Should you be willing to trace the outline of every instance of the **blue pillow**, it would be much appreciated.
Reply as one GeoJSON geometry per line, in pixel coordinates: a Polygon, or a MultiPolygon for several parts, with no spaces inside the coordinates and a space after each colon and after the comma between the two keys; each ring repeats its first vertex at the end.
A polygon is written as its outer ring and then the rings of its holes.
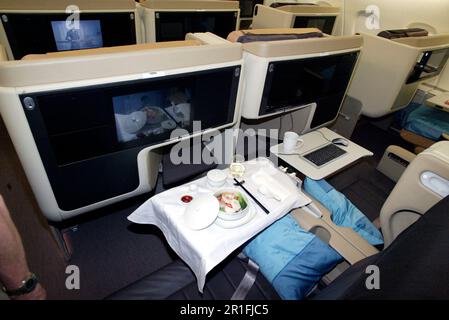
{"type": "MultiPolygon", "coordinates": [[[[311,233],[301,228],[293,217],[288,215],[273,224],[261,233],[244,248],[243,252],[259,265],[261,272],[273,286],[281,298],[290,300],[303,299],[311,291],[321,278],[335,267],[343,259],[338,252],[311,233]]],[[[332,214],[332,218],[335,224],[351,228],[373,245],[383,244],[383,238],[379,231],[345,196],[337,191],[324,180],[317,181],[306,178],[303,183],[305,191],[322,203],[332,214]]]]}
{"type": "Polygon", "coordinates": [[[306,178],[303,183],[305,191],[317,200],[331,212],[333,221],[336,225],[351,228],[372,245],[378,245],[383,244],[383,238],[380,232],[360,210],[356,207],[342,194],[336,190],[324,180],[315,181],[309,178],[306,178]]]}
{"type": "Polygon", "coordinates": [[[401,121],[401,125],[404,129],[425,137],[434,141],[438,141],[443,133],[449,133],[449,113],[441,110],[416,103],[412,103],[400,113],[401,121]]]}
{"type": "Polygon", "coordinates": [[[317,237],[301,228],[293,217],[288,215],[273,224],[261,233],[244,248],[243,252],[259,265],[261,272],[273,286],[282,299],[294,300],[303,299],[314,287],[323,276],[334,268],[336,264],[344,259],[332,248],[323,242],[317,237]]]}

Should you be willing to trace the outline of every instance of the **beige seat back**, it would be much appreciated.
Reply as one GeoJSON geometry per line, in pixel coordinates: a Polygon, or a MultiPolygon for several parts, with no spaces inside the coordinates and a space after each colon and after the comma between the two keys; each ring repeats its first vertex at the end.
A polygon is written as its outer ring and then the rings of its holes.
{"type": "Polygon", "coordinates": [[[439,201],[449,194],[449,141],[443,141],[435,144],[418,155],[407,168],[400,178],[395,187],[386,201],[383,206],[380,214],[381,226],[386,247],[403,231],[416,221],[423,214],[439,201]]]}
{"type": "Polygon", "coordinates": [[[0,46],[0,61],[5,61],[9,60],[7,58],[6,52],[3,46],[1,44],[0,46]]]}
{"type": "MultiPolygon", "coordinates": [[[[366,116],[373,118],[378,118],[394,112],[404,108],[411,102],[420,84],[425,78],[409,82],[409,77],[416,64],[420,62],[424,53],[449,49],[449,34],[445,34],[422,37],[397,39],[391,40],[367,33],[362,35],[364,43],[363,50],[358,67],[350,87],[348,91],[348,95],[358,100],[363,104],[362,113],[366,116]]],[[[427,75],[432,76],[431,72],[427,75]]],[[[438,72],[432,75],[437,75],[438,72]]]]}
{"type": "MultiPolygon", "coordinates": [[[[232,118],[228,123],[211,128],[219,130],[236,125],[239,121],[240,109],[239,103],[242,86],[240,80],[240,70],[242,63],[242,45],[217,38],[210,34],[188,35],[190,40],[155,44],[142,44],[120,47],[61,52],[27,56],[24,60],[0,62],[0,116],[4,122],[42,212],[50,221],[61,221],[152,190],[156,184],[160,160],[160,149],[191,137],[202,135],[200,131],[150,143],[142,143],[130,162],[134,167],[136,185],[127,190],[73,206],[64,206],[60,204],[62,198],[55,190],[57,185],[51,170],[55,170],[59,173],[71,166],[82,166],[91,161],[101,158],[109,163],[113,156],[119,156],[109,151],[102,157],[87,157],[81,161],[72,161],[67,165],[59,165],[56,160],[47,161],[46,155],[56,158],[52,149],[41,153],[40,139],[33,135],[33,130],[37,130],[50,141],[50,131],[52,124],[43,122],[40,128],[28,119],[31,113],[40,117],[42,105],[36,107],[36,96],[51,95],[59,95],[59,99],[70,97],[75,92],[86,90],[94,91],[95,86],[107,87],[114,91],[115,96],[106,99],[110,107],[97,109],[83,114],[88,106],[81,106],[82,102],[74,101],[73,111],[77,120],[73,123],[78,133],[95,128],[99,125],[84,125],[83,121],[89,122],[87,115],[104,119],[107,112],[113,120],[116,113],[113,109],[113,98],[119,95],[115,88],[133,85],[138,85],[133,92],[140,94],[140,90],[158,90],[150,82],[178,77],[183,78],[188,74],[195,72],[211,72],[225,68],[234,68],[233,91],[236,95],[232,118]],[[206,42],[209,38],[213,40],[211,45],[206,42]],[[26,92],[26,97],[20,96],[26,92]]],[[[85,168],[79,167],[80,179],[87,179],[81,185],[88,185],[95,179],[89,174],[81,174],[85,168]]],[[[71,178],[60,178],[64,185],[63,189],[72,182],[71,178]]],[[[111,175],[120,171],[111,163],[111,175]]],[[[94,98],[89,98],[92,104],[92,108],[97,106],[94,98]]],[[[65,134],[71,130],[61,124],[65,134]]],[[[65,123],[66,118],[61,116],[60,124],[65,123]]],[[[76,194],[78,199],[82,197],[74,191],[70,197],[76,194]]],[[[107,169],[103,165],[102,170],[96,170],[93,174],[107,169]]],[[[109,125],[116,126],[116,121],[112,120],[109,125]]]]}

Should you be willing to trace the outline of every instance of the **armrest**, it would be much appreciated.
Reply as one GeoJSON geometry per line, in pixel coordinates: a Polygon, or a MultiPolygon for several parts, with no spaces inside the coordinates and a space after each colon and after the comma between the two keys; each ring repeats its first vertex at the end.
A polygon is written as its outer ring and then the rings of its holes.
{"type": "Polygon", "coordinates": [[[376,254],[379,251],[357,233],[350,228],[337,226],[332,221],[330,212],[310,195],[308,195],[316,206],[320,209],[323,215],[320,219],[313,216],[304,209],[300,208],[293,211],[292,215],[302,228],[317,235],[322,240],[326,242],[339,253],[351,264],[353,264],[369,256],[376,254]]]}
{"type": "Polygon", "coordinates": [[[377,168],[378,172],[379,171],[394,181],[397,182],[409,164],[416,158],[416,154],[413,153],[398,146],[390,145],[386,150],[377,168]]]}

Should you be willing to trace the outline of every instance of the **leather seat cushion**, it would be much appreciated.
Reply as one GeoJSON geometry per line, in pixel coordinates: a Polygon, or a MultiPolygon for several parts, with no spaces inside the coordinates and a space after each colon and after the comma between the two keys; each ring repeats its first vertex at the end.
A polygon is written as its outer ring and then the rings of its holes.
{"type": "MultiPolygon", "coordinates": [[[[176,260],[166,266],[151,274],[110,295],[105,299],[120,300],[161,300],[165,299],[188,300],[227,300],[231,298],[247,270],[247,263],[235,257],[225,261],[210,272],[207,278],[203,294],[198,291],[196,278],[188,266],[181,260],[176,260]]],[[[265,278],[259,273],[254,284],[247,295],[245,299],[254,300],[280,299],[276,292],[265,278]]]]}

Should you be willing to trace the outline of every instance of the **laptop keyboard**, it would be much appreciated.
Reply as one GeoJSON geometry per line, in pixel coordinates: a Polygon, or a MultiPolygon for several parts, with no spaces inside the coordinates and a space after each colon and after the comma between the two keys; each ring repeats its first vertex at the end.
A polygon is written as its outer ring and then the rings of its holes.
{"type": "Polygon", "coordinates": [[[321,166],[347,153],[346,151],[338,147],[333,144],[329,144],[322,147],[307,154],[302,156],[303,157],[317,166],[321,166]]]}

